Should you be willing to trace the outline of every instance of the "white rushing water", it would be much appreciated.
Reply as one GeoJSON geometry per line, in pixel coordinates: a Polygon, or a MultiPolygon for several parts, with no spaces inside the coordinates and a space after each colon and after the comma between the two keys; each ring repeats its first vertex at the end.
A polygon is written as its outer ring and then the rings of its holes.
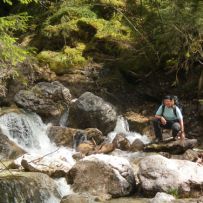
{"type": "Polygon", "coordinates": [[[108,136],[109,142],[112,142],[115,137],[118,133],[123,133],[129,141],[132,144],[134,140],[138,139],[142,141],[145,145],[146,144],[150,143],[150,139],[145,135],[142,135],[136,132],[133,132],[129,130],[129,125],[127,121],[124,117],[120,116],[117,119],[116,127],[115,127],[114,131],[109,133],[108,136]]]}
{"type": "MultiPolygon", "coordinates": [[[[6,135],[9,139],[13,141],[28,153],[18,158],[15,162],[16,164],[20,165],[23,158],[24,159],[31,161],[43,157],[41,167],[43,170],[43,166],[49,166],[50,168],[61,169],[69,169],[75,164],[75,160],[71,157],[75,150],[63,147],[58,148],[55,144],[51,142],[47,134],[47,129],[49,126],[44,124],[41,119],[37,114],[33,113],[10,113],[0,116],[0,126],[2,133],[6,135]]],[[[56,183],[58,187],[58,191],[62,197],[71,193],[72,193],[70,186],[66,184],[65,178],[56,180],[56,183]]],[[[54,195],[45,201],[48,203],[56,203],[61,201],[57,200],[54,195]]]]}

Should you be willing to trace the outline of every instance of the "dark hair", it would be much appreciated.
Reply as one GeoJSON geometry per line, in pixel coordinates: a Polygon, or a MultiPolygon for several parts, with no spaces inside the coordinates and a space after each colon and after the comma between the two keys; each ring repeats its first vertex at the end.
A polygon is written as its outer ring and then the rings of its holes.
{"type": "Polygon", "coordinates": [[[172,96],[168,95],[165,95],[163,98],[163,100],[167,99],[172,100],[173,99],[172,96]]]}

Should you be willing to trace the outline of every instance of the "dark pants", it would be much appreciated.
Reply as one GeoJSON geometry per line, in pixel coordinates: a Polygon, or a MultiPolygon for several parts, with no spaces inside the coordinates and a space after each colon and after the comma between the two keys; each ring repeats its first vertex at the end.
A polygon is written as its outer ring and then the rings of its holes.
{"type": "Polygon", "coordinates": [[[165,125],[161,124],[161,123],[160,119],[154,119],[153,122],[154,129],[156,138],[158,138],[160,140],[164,139],[162,137],[162,128],[165,129],[172,129],[172,136],[175,138],[180,130],[180,125],[178,120],[168,121],[167,119],[167,123],[165,125]]]}

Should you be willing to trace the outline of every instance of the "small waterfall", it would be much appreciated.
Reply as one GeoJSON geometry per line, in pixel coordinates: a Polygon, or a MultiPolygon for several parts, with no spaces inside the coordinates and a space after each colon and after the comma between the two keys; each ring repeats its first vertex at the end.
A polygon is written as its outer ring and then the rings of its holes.
{"type": "MultiPolygon", "coordinates": [[[[9,139],[13,141],[22,148],[28,153],[18,158],[14,163],[21,165],[22,158],[32,161],[43,157],[43,163],[52,167],[59,167],[66,168],[71,167],[75,164],[75,160],[72,157],[74,150],[63,147],[58,148],[55,144],[51,142],[46,132],[48,126],[43,123],[41,119],[37,114],[33,113],[8,113],[0,116],[0,128],[3,134],[5,134],[9,139]]],[[[70,186],[69,187],[63,178],[59,180],[55,180],[58,186],[59,193],[63,196],[71,193],[70,186]]],[[[56,200],[54,196],[45,202],[47,203],[57,203],[61,200],[56,200]]]]}
{"type": "Polygon", "coordinates": [[[142,135],[136,132],[133,132],[129,131],[129,125],[126,119],[122,116],[118,116],[116,126],[113,132],[111,132],[108,134],[108,138],[110,142],[112,142],[116,135],[116,134],[121,133],[123,133],[129,141],[131,143],[133,143],[134,140],[139,139],[145,144],[149,143],[150,142],[149,138],[145,135],[142,135]]]}
{"type": "Polygon", "coordinates": [[[0,117],[0,127],[2,131],[9,139],[13,141],[21,147],[26,151],[30,153],[34,152],[35,151],[43,153],[43,151],[45,152],[49,151],[54,150],[55,146],[51,143],[47,135],[46,134],[47,126],[43,123],[41,119],[37,114],[33,113],[27,113],[23,114],[15,113],[8,113],[0,117]]]}

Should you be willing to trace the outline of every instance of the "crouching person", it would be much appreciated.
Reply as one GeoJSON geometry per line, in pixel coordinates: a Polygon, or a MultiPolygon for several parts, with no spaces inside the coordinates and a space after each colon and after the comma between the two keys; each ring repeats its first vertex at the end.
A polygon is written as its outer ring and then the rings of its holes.
{"type": "Polygon", "coordinates": [[[163,99],[163,103],[158,109],[155,115],[155,119],[153,121],[154,130],[156,138],[155,141],[158,142],[163,141],[162,133],[162,129],[171,129],[172,131],[173,140],[177,139],[175,138],[177,137],[181,137],[179,138],[183,139],[185,138],[184,133],[184,128],[183,117],[181,111],[177,105],[175,103],[174,97],[172,96],[165,96],[163,99]]]}

